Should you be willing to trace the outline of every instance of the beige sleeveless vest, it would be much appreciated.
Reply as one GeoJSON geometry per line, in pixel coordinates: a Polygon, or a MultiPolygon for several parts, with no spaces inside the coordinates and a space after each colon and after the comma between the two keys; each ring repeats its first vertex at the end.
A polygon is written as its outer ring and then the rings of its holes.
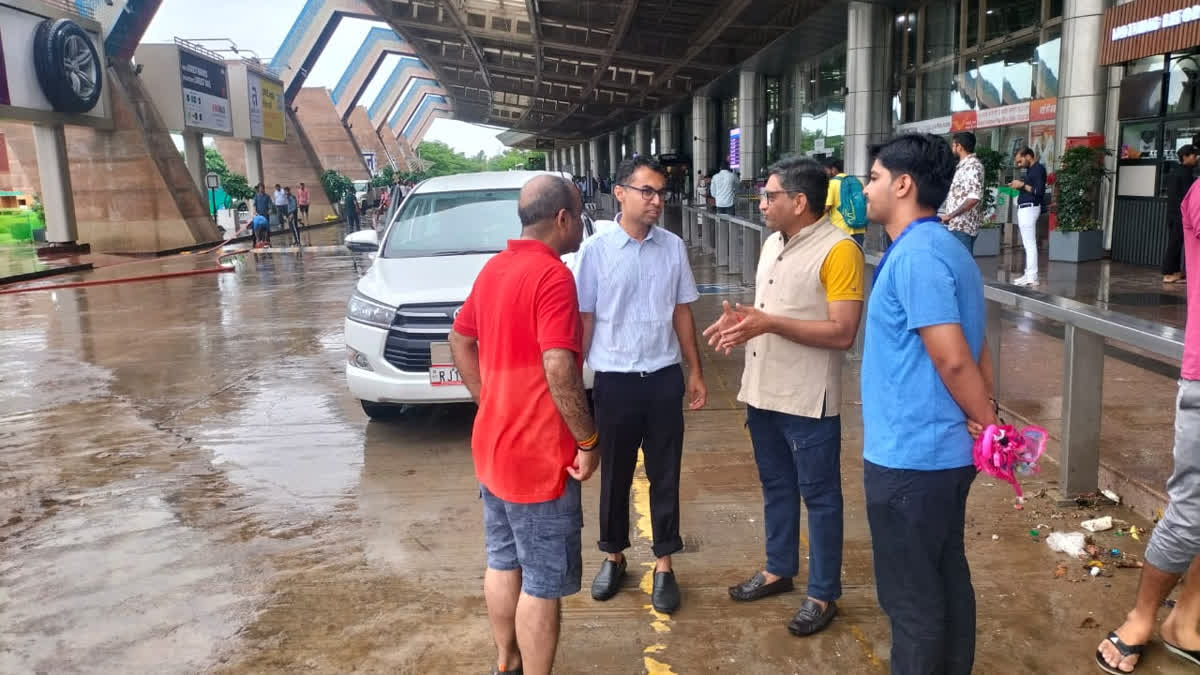
{"type": "MultiPolygon", "coordinates": [[[[745,347],[745,366],[738,400],[757,408],[812,418],[827,417],[839,414],[843,352],[801,345],[775,334],[764,334],[749,341],[745,347]]],[[[784,242],[782,234],[775,232],[764,243],[757,268],[755,306],[768,314],[803,320],[828,320],[827,292],[821,282],[821,267],[836,243],[851,237],[830,222],[826,217],[784,242]]]]}

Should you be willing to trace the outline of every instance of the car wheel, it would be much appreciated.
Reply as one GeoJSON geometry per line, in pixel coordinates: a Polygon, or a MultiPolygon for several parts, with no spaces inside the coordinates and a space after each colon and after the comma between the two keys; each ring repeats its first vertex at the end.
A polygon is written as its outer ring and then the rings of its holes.
{"type": "Polygon", "coordinates": [[[75,114],[88,112],[96,106],[100,98],[103,81],[103,72],[99,55],[90,37],[80,26],[70,19],[46,19],[37,26],[34,38],[34,64],[37,77],[42,90],[55,111],[75,114]]]}
{"type": "Polygon", "coordinates": [[[364,412],[371,420],[380,421],[393,421],[401,419],[412,408],[410,406],[395,404],[382,403],[360,400],[361,405],[364,412]]]}

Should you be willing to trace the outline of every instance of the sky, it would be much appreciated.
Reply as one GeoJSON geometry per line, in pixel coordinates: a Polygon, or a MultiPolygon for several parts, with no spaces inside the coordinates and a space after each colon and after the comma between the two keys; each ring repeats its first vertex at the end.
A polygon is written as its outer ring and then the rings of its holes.
{"type": "MultiPolygon", "coordinates": [[[[144,43],[171,42],[176,37],[188,40],[200,40],[208,38],[228,38],[246,55],[245,50],[253,50],[265,63],[271,60],[304,4],[304,0],[271,0],[252,2],[241,0],[163,0],[143,39],[144,43]]],[[[304,85],[334,87],[372,27],[385,24],[359,19],[342,20],[304,85]]],[[[495,137],[502,129],[438,118],[429,128],[425,140],[441,140],[470,157],[482,150],[489,155],[500,154],[505,148],[495,137]]],[[[359,105],[368,106],[374,101],[399,57],[388,55],[360,100],[359,105]]],[[[228,43],[204,41],[202,45],[214,50],[228,47],[228,43]]]]}

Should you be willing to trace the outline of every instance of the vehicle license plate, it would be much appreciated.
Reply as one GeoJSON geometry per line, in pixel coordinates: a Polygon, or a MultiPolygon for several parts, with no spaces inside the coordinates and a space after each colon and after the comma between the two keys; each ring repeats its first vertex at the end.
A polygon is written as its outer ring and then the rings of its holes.
{"type": "Polygon", "coordinates": [[[453,364],[449,344],[440,342],[431,343],[431,364],[429,373],[431,386],[459,386],[463,385],[460,373],[453,364]]]}

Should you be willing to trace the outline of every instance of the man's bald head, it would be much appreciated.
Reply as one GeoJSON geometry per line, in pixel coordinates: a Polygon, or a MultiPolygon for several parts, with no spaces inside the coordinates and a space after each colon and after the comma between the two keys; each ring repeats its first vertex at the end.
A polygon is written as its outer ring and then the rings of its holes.
{"type": "Polygon", "coordinates": [[[553,175],[540,175],[528,181],[520,191],[518,205],[518,214],[523,228],[536,228],[540,230],[551,227],[557,215],[563,210],[575,216],[583,209],[577,188],[568,180],[562,177],[553,175]]]}

